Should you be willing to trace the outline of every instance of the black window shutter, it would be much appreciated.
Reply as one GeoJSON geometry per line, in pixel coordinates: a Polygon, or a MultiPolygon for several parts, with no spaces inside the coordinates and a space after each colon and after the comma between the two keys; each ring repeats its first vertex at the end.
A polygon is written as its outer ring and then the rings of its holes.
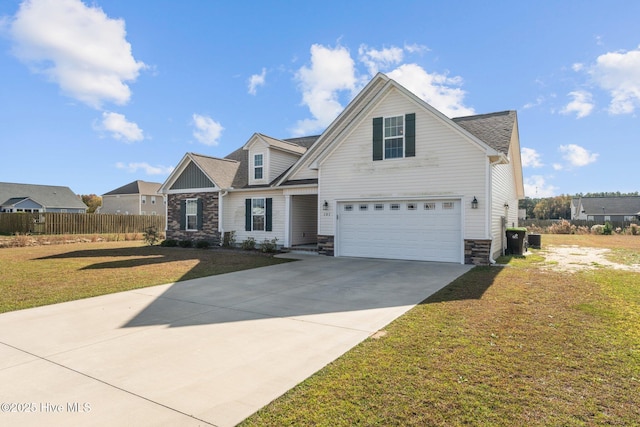
{"type": "Polygon", "coordinates": [[[383,117],[373,118],[373,161],[383,160],[383,117]]]}
{"type": "Polygon", "coordinates": [[[186,200],[181,200],[180,203],[180,210],[179,214],[180,220],[180,230],[185,230],[186,228],[186,200]]]}
{"type": "Polygon", "coordinates": [[[406,114],[405,119],[405,157],[415,157],[415,112],[410,114],[406,114]]]}
{"type": "Polygon", "coordinates": [[[245,199],[245,231],[251,231],[252,229],[252,199],[245,199]]]}
{"type": "Polygon", "coordinates": [[[265,215],[265,231],[272,231],[272,198],[266,198],[265,203],[266,210],[265,215]]]}
{"type": "Polygon", "coordinates": [[[197,200],[197,229],[202,231],[203,227],[203,220],[204,216],[203,211],[203,199],[199,198],[197,200]]]}

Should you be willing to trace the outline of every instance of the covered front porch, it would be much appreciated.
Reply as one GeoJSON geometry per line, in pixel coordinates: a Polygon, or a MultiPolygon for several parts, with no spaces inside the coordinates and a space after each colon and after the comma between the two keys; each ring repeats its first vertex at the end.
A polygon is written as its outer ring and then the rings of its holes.
{"type": "Polygon", "coordinates": [[[288,249],[295,249],[312,251],[317,249],[318,202],[317,193],[317,187],[307,188],[286,189],[285,194],[285,236],[283,246],[288,249]]]}

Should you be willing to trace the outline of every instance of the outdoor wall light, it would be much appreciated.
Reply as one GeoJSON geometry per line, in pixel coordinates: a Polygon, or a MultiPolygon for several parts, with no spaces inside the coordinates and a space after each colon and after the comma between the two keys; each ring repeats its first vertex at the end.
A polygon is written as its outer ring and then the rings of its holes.
{"type": "Polygon", "coordinates": [[[327,201],[325,200],[323,204],[323,210],[325,211],[329,210],[329,205],[327,201]]]}
{"type": "Polygon", "coordinates": [[[509,204],[506,202],[505,201],[504,208],[508,210],[509,208],[509,204]]]}
{"type": "Polygon", "coordinates": [[[474,197],[471,203],[471,208],[473,209],[477,209],[478,207],[478,201],[476,197],[474,195],[474,197]]]}

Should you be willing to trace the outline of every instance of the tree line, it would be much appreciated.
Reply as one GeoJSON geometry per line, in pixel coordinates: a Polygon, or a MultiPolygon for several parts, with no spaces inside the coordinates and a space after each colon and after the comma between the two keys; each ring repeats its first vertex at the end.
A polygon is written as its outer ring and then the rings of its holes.
{"type": "Polygon", "coordinates": [[[639,192],[623,193],[617,192],[578,193],[575,195],[562,195],[553,197],[541,198],[526,198],[519,201],[519,209],[526,209],[526,218],[531,219],[571,219],[571,199],[581,197],[612,197],[639,196],[639,192]]]}

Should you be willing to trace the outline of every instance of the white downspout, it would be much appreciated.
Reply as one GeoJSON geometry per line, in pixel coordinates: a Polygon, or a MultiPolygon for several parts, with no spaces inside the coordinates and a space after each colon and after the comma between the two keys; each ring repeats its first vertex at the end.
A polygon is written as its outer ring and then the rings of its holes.
{"type": "Polygon", "coordinates": [[[493,163],[489,160],[487,163],[487,187],[486,191],[487,197],[487,221],[486,223],[488,227],[487,234],[491,241],[490,251],[489,256],[489,260],[490,264],[496,264],[496,260],[493,257],[494,240],[492,234],[493,226],[492,222],[493,218],[492,211],[493,213],[492,186],[492,176],[493,168],[492,170],[493,163]]]}

